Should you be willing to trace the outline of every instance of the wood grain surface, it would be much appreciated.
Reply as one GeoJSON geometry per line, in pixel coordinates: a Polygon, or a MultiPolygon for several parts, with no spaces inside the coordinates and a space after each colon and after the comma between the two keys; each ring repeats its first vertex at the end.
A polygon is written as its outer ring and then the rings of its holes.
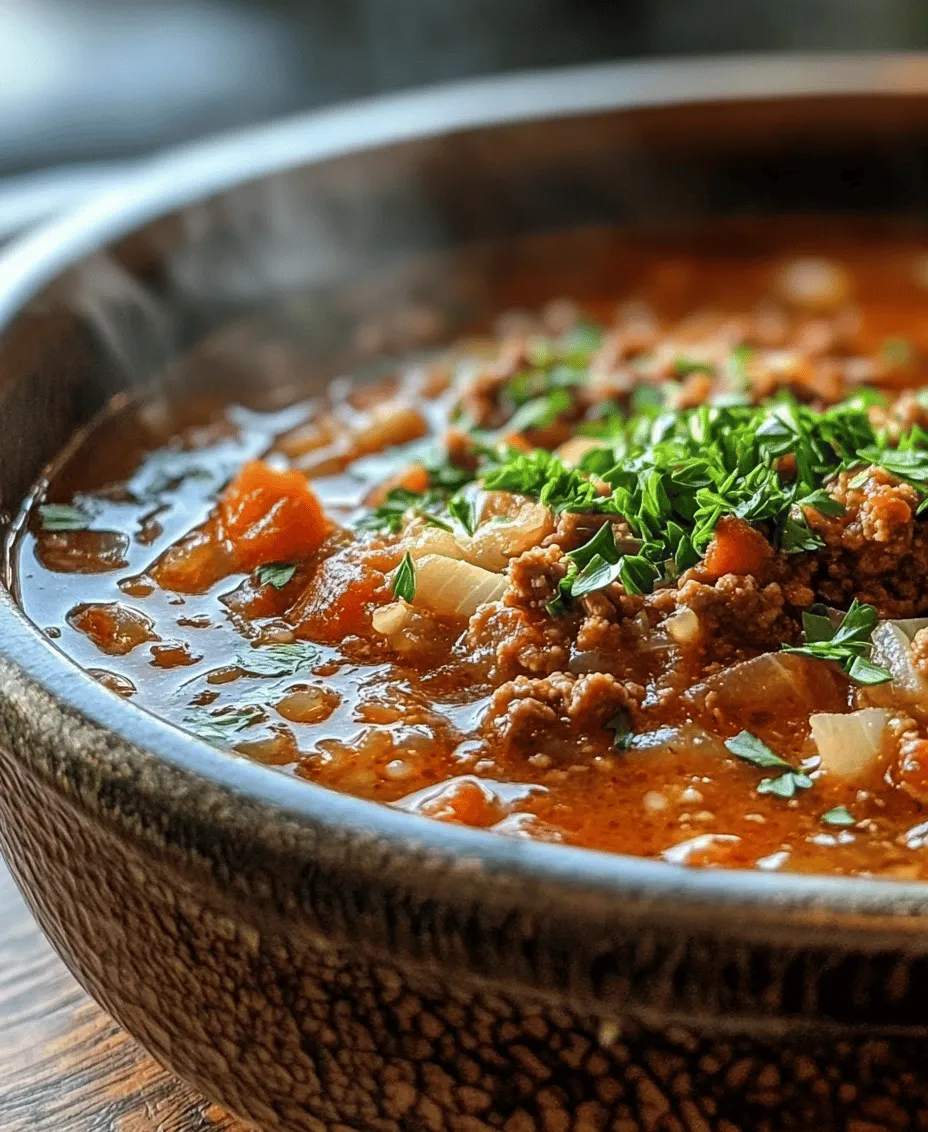
{"type": "Polygon", "coordinates": [[[87,997],[43,938],[0,857],[0,1131],[5,1132],[254,1132],[250,1128],[200,1097],[165,1071],[87,997]]]}

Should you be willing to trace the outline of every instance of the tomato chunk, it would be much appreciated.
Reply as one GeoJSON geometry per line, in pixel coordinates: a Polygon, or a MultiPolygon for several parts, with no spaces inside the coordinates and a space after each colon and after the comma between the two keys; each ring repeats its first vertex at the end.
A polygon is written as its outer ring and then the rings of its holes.
{"type": "Polygon", "coordinates": [[[718,520],[712,539],[705,554],[704,565],[706,572],[716,578],[729,574],[742,575],[759,575],[774,552],[766,537],[743,520],[728,515],[718,520]]]}
{"type": "Polygon", "coordinates": [[[300,600],[290,612],[289,618],[305,636],[324,641],[337,641],[347,636],[364,634],[370,627],[370,609],[373,604],[383,599],[386,580],[383,574],[372,570],[366,563],[349,560],[336,556],[325,560],[309,583],[300,600]]]}
{"type": "Polygon", "coordinates": [[[220,501],[220,517],[224,531],[233,544],[239,566],[248,571],[266,563],[306,558],[317,550],[331,529],[318,499],[303,475],[296,471],[277,471],[262,461],[255,460],[245,464],[238,475],[226,489],[220,501]]]}

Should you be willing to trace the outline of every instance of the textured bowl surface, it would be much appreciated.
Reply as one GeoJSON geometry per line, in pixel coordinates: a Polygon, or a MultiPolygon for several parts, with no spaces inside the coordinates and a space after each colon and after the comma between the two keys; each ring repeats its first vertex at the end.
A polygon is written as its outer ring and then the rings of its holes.
{"type": "MultiPolygon", "coordinates": [[[[87,989],[160,1059],[218,1101],[267,1128],[367,1130],[768,1129],[926,1127],[928,1087],[920,1070],[928,1053],[928,889],[919,884],[690,870],[451,827],[325,791],[216,750],[117,699],[69,662],[19,611],[8,592],[0,592],[0,843],[46,934],[87,989]]],[[[928,148],[928,59],[895,57],[607,67],[496,80],[327,112],[191,148],[151,165],[133,182],[14,248],[0,267],[0,500],[7,522],[50,458],[114,394],[270,381],[264,344],[292,337],[311,353],[317,382],[353,363],[353,330],[367,317],[397,327],[403,310],[426,299],[442,312],[442,334],[492,315],[514,278],[543,278],[548,235],[580,229],[565,291],[588,284],[598,224],[673,232],[746,213],[847,215],[923,232],[928,148]]]]}

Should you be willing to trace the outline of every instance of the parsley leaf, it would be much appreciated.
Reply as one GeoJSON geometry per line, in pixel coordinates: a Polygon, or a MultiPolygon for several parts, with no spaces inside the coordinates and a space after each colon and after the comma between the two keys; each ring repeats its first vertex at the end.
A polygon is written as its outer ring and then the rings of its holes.
{"type": "Polygon", "coordinates": [[[235,661],[238,666],[251,675],[272,677],[290,675],[317,662],[319,658],[319,652],[316,647],[306,642],[291,642],[278,644],[259,646],[238,654],[235,661]]]}
{"type": "Polygon", "coordinates": [[[861,603],[855,598],[837,627],[832,626],[830,620],[819,613],[811,611],[803,614],[804,642],[802,646],[782,646],[783,650],[816,659],[832,661],[839,664],[849,678],[860,684],[873,685],[890,681],[893,674],[869,660],[872,634],[878,619],[877,610],[872,606],[861,603]]]}
{"type": "Polygon", "coordinates": [[[88,529],[90,525],[90,518],[87,513],[77,506],[65,504],[42,504],[38,509],[40,514],[43,530],[53,532],[76,531],[88,529]]]}
{"type": "Polygon", "coordinates": [[[231,746],[235,740],[231,737],[259,720],[264,714],[259,705],[245,704],[217,712],[210,711],[210,705],[198,705],[190,708],[183,717],[183,724],[185,728],[214,745],[224,747],[231,746]]]}
{"type": "Polygon", "coordinates": [[[279,562],[263,565],[257,569],[257,579],[260,585],[271,585],[275,590],[280,590],[292,580],[297,568],[296,563],[285,563],[279,562]]]}
{"type": "Polygon", "coordinates": [[[833,808],[822,815],[821,820],[827,824],[835,826],[851,826],[856,824],[856,820],[846,806],[841,805],[833,808]]]}
{"type": "Polygon", "coordinates": [[[440,492],[432,490],[422,493],[415,493],[401,486],[388,491],[383,503],[364,514],[355,524],[357,529],[366,530],[385,530],[393,534],[399,533],[405,524],[408,515],[420,515],[431,524],[451,529],[440,518],[439,513],[444,507],[444,499],[440,492]]]}
{"type": "Polygon", "coordinates": [[[776,777],[762,779],[756,788],[758,794],[769,794],[784,798],[792,798],[798,790],[811,788],[814,784],[809,776],[778,755],[761,740],[750,732],[743,730],[737,735],[725,741],[725,747],[737,757],[758,767],[766,769],[776,769],[784,771],[776,777]]]}
{"type": "Polygon", "coordinates": [[[619,750],[627,750],[634,734],[629,713],[626,708],[621,708],[609,721],[605,726],[614,732],[613,747],[619,750]]]}
{"type": "Polygon", "coordinates": [[[813,780],[803,772],[790,770],[775,778],[766,778],[761,780],[757,787],[757,794],[771,794],[778,797],[787,798],[792,798],[798,790],[811,788],[814,784],[813,780]]]}
{"type": "Polygon", "coordinates": [[[447,507],[448,513],[461,524],[468,536],[472,536],[477,526],[476,501],[475,497],[459,492],[448,500],[447,507]]]}
{"type": "Polygon", "coordinates": [[[407,551],[393,575],[392,586],[392,591],[396,597],[411,603],[416,593],[416,580],[415,565],[410,555],[407,551]]]}
{"type": "Polygon", "coordinates": [[[790,771],[794,769],[792,765],[774,752],[760,739],[746,730],[742,730],[739,734],[725,741],[724,745],[733,754],[745,761],[762,768],[778,768],[790,771]]]}

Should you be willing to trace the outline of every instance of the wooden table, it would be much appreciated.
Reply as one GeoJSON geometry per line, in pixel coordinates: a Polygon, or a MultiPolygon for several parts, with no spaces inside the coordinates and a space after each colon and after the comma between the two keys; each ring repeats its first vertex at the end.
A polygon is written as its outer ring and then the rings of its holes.
{"type": "Polygon", "coordinates": [[[254,1132],[202,1098],[167,1073],[93,1003],[72,978],[39,931],[0,858],[0,1128],[5,1132],[254,1132]]]}

